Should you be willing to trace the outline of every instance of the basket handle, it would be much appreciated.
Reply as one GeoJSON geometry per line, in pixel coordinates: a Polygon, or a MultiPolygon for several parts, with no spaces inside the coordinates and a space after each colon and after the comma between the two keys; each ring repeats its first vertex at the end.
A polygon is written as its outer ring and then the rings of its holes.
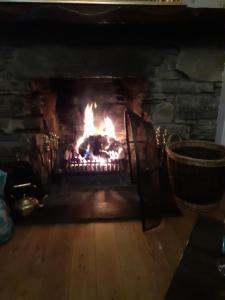
{"type": "Polygon", "coordinates": [[[172,143],[180,141],[182,141],[182,138],[177,134],[170,134],[172,135],[168,135],[170,136],[168,137],[166,145],[169,147],[172,143]]]}

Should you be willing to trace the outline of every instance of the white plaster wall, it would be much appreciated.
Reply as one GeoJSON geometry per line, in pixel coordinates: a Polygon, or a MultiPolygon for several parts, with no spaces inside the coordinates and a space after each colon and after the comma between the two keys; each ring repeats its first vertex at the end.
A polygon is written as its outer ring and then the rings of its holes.
{"type": "Polygon", "coordinates": [[[216,143],[220,144],[225,145],[225,69],[222,75],[222,87],[220,100],[218,116],[217,123],[216,141],[216,143]]]}
{"type": "Polygon", "coordinates": [[[202,7],[209,8],[223,8],[225,4],[225,1],[223,0],[184,0],[183,3],[187,5],[189,7],[198,8],[202,7]]]}

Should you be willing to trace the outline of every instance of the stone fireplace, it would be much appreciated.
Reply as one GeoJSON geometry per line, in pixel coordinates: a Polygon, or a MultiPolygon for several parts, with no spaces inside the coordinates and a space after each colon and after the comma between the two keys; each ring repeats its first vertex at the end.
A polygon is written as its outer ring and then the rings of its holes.
{"type": "MultiPolygon", "coordinates": [[[[29,29],[21,23],[16,32],[14,27],[4,34],[0,46],[0,163],[13,162],[18,156],[30,162],[32,166],[41,176],[43,182],[48,184],[52,169],[63,170],[66,148],[77,142],[84,129],[84,112],[87,104],[96,104],[96,123],[100,123],[106,116],[112,120],[115,127],[116,138],[123,150],[124,165],[123,170],[127,177],[121,176],[116,179],[120,186],[127,182],[129,172],[124,120],[124,113],[127,108],[151,123],[156,128],[166,129],[167,134],[177,134],[186,139],[201,139],[214,141],[215,139],[225,57],[223,39],[216,35],[204,36],[201,30],[192,35],[187,28],[184,32],[173,25],[168,35],[163,28],[153,31],[150,25],[134,26],[130,24],[102,24],[98,19],[95,25],[80,24],[75,26],[68,24],[53,24],[48,28],[44,22],[40,36],[39,25],[29,29]],[[59,143],[50,156],[46,151],[49,145],[49,138],[51,143],[59,143]]],[[[127,196],[120,197],[114,190],[110,192],[98,189],[98,203],[91,202],[93,206],[106,207],[106,201],[101,201],[103,192],[121,204],[127,196]]],[[[56,186],[56,192],[63,197],[61,187],[56,186]]],[[[137,209],[137,197],[135,196],[133,209],[137,209]]],[[[116,177],[109,177],[108,181],[112,184],[116,177]]],[[[76,169],[77,160],[69,165],[76,169]]],[[[94,199],[93,194],[88,195],[87,199],[94,199]]],[[[83,191],[77,191],[81,199],[83,191]]],[[[90,176],[88,183],[93,183],[90,176]]],[[[66,194],[69,200],[71,194],[66,194]]]]}
{"type": "Polygon", "coordinates": [[[222,45],[195,45],[191,43],[182,46],[179,42],[168,43],[161,46],[161,40],[151,45],[136,45],[132,47],[122,45],[94,48],[74,44],[69,46],[58,45],[2,45],[0,49],[1,58],[0,65],[0,89],[1,97],[0,110],[1,118],[0,123],[1,133],[0,137],[1,145],[0,156],[1,160],[12,160],[15,156],[15,151],[19,150],[25,157],[33,156],[34,147],[42,145],[46,132],[52,132],[66,136],[69,126],[74,129],[74,134],[81,129],[82,121],[80,120],[84,107],[88,100],[101,103],[116,119],[117,133],[124,142],[123,119],[123,109],[128,107],[138,114],[151,121],[155,127],[161,126],[167,128],[168,134],[175,133],[184,138],[215,140],[216,124],[222,83],[221,78],[224,61],[224,49],[222,45]],[[68,117],[65,121],[65,109],[68,117]],[[64,105],[68,101],[68,108],[64,105]]]}

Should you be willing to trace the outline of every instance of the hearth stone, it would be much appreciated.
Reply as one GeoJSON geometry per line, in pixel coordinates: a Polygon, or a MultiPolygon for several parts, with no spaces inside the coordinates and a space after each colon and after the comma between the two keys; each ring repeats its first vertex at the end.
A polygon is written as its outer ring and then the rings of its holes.
{"type": "Polygon", "coordinates": [[[32,215],[26,218],[22,218],[14,214],[14,219],[17,225],[22,224],[26,225],[35,224],[47,224],[64,223],[85,222],[119,220],[140,219],[141,214],[140,209],[139,198],[135,187],[129,186],[112,187],[90,186],[82,187],[72,186],[67,184],[58,188],[52,189],[51,196],[45,201],[45,206],[34,211],[32,215]]]}

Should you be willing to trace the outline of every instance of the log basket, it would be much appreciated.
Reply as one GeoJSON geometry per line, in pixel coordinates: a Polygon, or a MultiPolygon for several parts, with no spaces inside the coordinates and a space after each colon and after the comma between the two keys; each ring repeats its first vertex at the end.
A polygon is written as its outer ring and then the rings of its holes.
{"type": "Polygon", "coordinates": [[[211,142],[199,140],[189,140],[183,141],[178,137],[169,137],[166,147],[167,160],[169,176],[174,195],[179,205],[186,206],[194,210],[201,211],[205,211],[218,204],[223,197],[225,189],[225,147],[211,142]]]}

